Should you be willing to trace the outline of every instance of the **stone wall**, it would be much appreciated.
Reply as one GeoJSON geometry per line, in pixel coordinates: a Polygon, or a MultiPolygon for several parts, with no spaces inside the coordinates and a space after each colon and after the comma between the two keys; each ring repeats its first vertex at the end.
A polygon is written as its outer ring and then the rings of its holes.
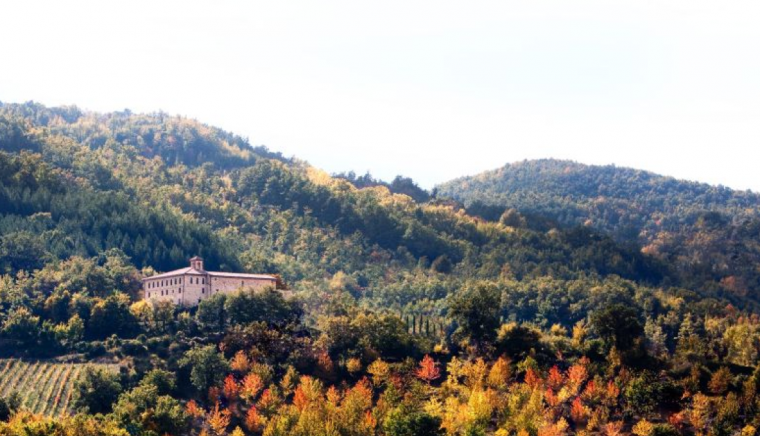
{"type": "Polygon", "coordinates": [[[229,277],[220,277],[211,277],[211,293],[228,293],[236,291],[242,288],[251,288],[257,290],[262,290],[267,287],[274,286],[274,282],[269,280],[260,279],[229,277]]]}
{"type": "Polygon", "coordinates": [[[143,284],[144,298],[153,301],[170,301],[176,305],[189,306],[197,305],[202,300],[216,293],[230,293],[238,290],[243,287],[261,290],[275,285],[274,281],[265,279],[232,277],[212,277],[207,275],[189,274],[177,275],[177,276],[146,280],[143,284]]]}
{"type": "Polygon", "coordinates": [[[186,278],[182,276],[177,276],[145,281],[143,285],[144,295],[147,299],[159,301],[171,301],[175,304],[181,304],[183,297],[186,278]]]}

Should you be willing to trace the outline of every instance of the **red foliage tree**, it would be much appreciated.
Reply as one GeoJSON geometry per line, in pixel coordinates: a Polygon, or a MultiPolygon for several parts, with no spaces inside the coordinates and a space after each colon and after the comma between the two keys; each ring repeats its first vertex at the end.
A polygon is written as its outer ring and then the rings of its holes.
{"type": "Polygon", "coordinates": [[[437,365],[438,365],[429,355],[425,355],[420,363],[419,367],[415,373],[417,377],[425,381],[429,384],[440,377],[440,370],[437,365]]]}

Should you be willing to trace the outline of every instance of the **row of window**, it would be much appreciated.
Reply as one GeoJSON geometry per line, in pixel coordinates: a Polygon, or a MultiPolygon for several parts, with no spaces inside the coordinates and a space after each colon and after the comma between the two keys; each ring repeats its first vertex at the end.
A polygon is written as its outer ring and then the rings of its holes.
{"type": "MultiPolygon", "coordinates": [[[[172,290],[168,290],[155,291],[155,293],[148,292],[147,294],[147,298],[156,297],[158,297],[160,291],[160,296],[166,296],[170,295],[170,291],[171,291],[171,294],[175,294],[175,290],[173,288],[172,290]]],[[[216,293],[220,292],[220,288],[215,290],[210,290],[210,292],[216,293]]],[[[177,290],[177,293],[181,294],[182,293],[182,289],[181,288],[177,290]]],[[[205,295],[205,288],[202,288],[201,293],[205,295]]],[[[241,286],[245,285],[241,282],[241,286]]]]}
{"type": "MultiPolygon", "coordinates": [[[[175,290],[173,288],[170,293],[170,290],[161,290],[160,292],[160,296],[175,294],[175,290]]],[[[149,291],[146,297],[150,298],[153,296],[159,296],[159,291],[157,291],[153,294],[152,295],[149,291]]],[[[181,294],[183,289],[179,289],[178,288],[177,293],[181,294]]]]}
{"type": "MultiPolygon", "coordinates": [[[[154,288],[175,285],[184,283],[182,277],[164,280],[158,280],[146,283],[149,290],[154,288]]],[[[199,277],[201,278],[191,276],[189,279],[189,284],[206,284],[205,277],[199,277]]]]}
{"type": "MultiPolygon", "coordinates": [[[[147,298],[156,297],[158,297],[160,291],[160,296],[167,296],[171,294],[175,294],[175,290],[173,289],[171,290],[167,290],[155,291],[154,293],[148,292],[147,294],[147,298]]],[[[178,288],[177,293],[181,294],[183,289],[179,289],[178,288]]],[[[202,294],[205,294],[205,288],[202,288],[201,291],[202,294]]],[[[217,289],[216,291],[217,293],[221,290],[217,289]]]]}

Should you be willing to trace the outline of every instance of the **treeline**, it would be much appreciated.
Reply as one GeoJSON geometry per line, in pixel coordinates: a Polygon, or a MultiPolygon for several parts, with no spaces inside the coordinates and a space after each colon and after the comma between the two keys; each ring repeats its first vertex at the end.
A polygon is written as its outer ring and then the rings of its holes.
{"type": "Polygon", "coordinates": [[[440,196],[448,196],[464,202],[469,212],[490,220],[515,223],[535,223],[537,214],[565,226],[586,226],[610,235],[618,241],[639,244],[644,252],[665,261],[673,267],[683,285],[739,301],[749,296],[760,283],[760,275],[754,266],[760,259],[760,247],[756,241],[760,224],[760,195],[747,191],[735,191],[724,187],[677,180],[642,171],[612,166],[587,166],[568,161],[538,160],[511,164],[497,170],[455,180],[436,187],[440,196]]]}
{"type": "Polygon", "coordinates": [[[407,195],[419,203],[424,203],[432,198],[430,193],[419,187],[413,179],[399,175],[394,178],[390,183],[375,178],[368,172],[361,176],[357,176],[352,170],[348,172],[334,174],[333,177],[346,180],[356,187],[361,189],[370,187],[381,186],[388,188],[393,194],[402,194],[407,195]]]}

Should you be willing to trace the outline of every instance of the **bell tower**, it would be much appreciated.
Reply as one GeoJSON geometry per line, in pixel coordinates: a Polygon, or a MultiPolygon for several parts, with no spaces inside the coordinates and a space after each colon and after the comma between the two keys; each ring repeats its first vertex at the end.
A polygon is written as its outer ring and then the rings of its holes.
{"type": "Polygon", "coordinates": [[[190,259],[190,266],[195,269],[199,271],[204,271],[203,266],[203,260],[200,256],[196,256],[190,259]]]}

